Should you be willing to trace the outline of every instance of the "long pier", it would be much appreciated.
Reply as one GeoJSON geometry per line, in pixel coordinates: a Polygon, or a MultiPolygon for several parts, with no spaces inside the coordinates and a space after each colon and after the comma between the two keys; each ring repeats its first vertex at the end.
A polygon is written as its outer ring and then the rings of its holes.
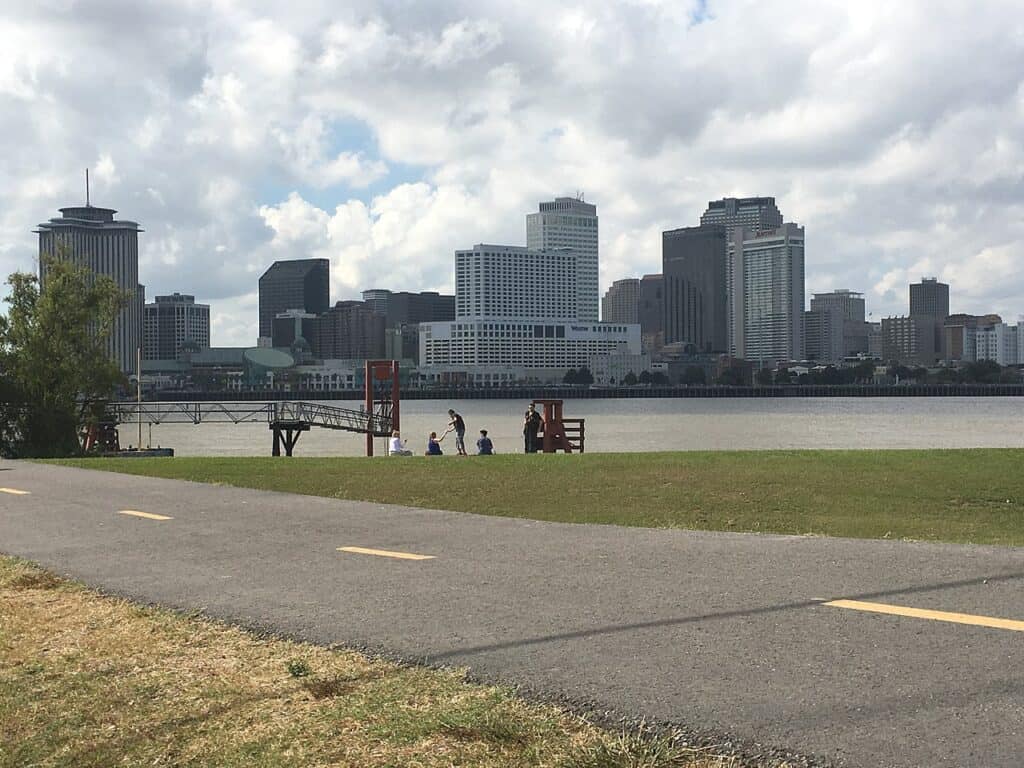
{"type": "Polygon", "coordinates": [[[376,412],[339,407],[320,403],[300,401],[196,401],[140,402],[124,401],[110,403],[107,407],[108,420],[114,424],[223,423],[266,422],[273,433],[272,455],[280,456],[282,444],[286,455],[290,457],[300,434],[314,427],[354,432],[374,437],[389,437],[392,431],[393,420],[390,410],[386,407],[376,412]]]}

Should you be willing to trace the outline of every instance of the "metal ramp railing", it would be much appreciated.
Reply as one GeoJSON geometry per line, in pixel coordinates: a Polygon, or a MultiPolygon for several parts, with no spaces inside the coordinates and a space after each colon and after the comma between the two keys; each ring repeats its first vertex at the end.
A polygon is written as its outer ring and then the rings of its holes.
{"type": "Polygon", "coordinates": [[[110,403],[106,408],[109,421],[118,424],[144,423],[151,424],[182,423],[228,423],[263,422],[269,425],[284,423],[302,424],[329,429],[341,430],[382,437],[390,436],[392,429],[391,413],[369,413],[365,411],[303,401],[227,402],[184,401],[180,402],[138,402],[123,401],[110,403]]]}

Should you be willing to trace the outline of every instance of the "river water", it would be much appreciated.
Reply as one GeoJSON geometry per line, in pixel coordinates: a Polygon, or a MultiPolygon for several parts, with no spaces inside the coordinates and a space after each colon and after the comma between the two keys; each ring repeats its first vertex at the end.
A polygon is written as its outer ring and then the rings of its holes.
{"type": "MultiPolygon", "coordinates": [[[[1024,447],[1024,398],[1002,397],[950,398],[806,398],[622,399],[566,400],[565,418],[586,418],[586,451],[591,452],[624,451],[786,449],[1024,447]]],[[[526,400],[476,400],[454,401],[408,400],[401,403],[402,432],[411,449],[422,454],[430,430],[444,431],[449,407],[461,412],[467,424],[467,443],[475,443],[479,428],[487,429],[498,452],[522,452],[522,418],[526,400]]],[[[152,426],[152,446],[174,447],[177,455],[242,456],[270,454],[271,434],[265,423],[152,426]]],[[[314,428],[302,436],[296,448],[297,456],[364,455],[366,438],[359,434],[314,428]]],[[[137,427],[125,423],[120,430],[122,446],[138,444],[137,427]]],[[[452,434],[441,443],[445,453],[455,453],[452,434]]],[[[338,407],[359,407],[353,402],[336,401],[338,407]]],[[[376,453],[384,453],[384,440],[376,441],[376,453]]],[[[143,445],[149,441],[149,429],[143,425],[143,445]]]]}

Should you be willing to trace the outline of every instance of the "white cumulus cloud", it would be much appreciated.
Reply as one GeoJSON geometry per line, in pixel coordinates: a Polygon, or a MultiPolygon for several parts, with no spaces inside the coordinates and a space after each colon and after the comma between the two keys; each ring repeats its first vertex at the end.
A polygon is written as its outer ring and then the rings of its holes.
{"type": "Polygon", "coordinates": [[[660,270],[660,231],[695,224],[708,200],[723,196],[775,195],[786,217],[807,227],[807,291],[844,287],[865,292],[874,317],[907,311],[907,282],[932,273],[950,282],[953,311],[994,311],[1015,319],[1024,302],[1024,23],[1014,0],[851,3],[840,0],[684,0],[679,2],[479,4],[461,0],[416,4],[387,0],[284,2],[167,3],[162,0],[110,0],[100,3],[6,3],[0,12],[0,265],[0,271],[34,268],[35,224],[84,199],[83,167],[94,169],[93,201],[142,224],[140,271],[149,295],[179,290],[213,304],[215,344],[251,344],[256,335],[255,282],[273,259],[324,255],[332,260],[333,299],[352,298],[368,287],[451,290],[453,250],[480,242],[525,242],[524,216],[539,200],[582,190],[601,216],[601,282],[660,270]]]}

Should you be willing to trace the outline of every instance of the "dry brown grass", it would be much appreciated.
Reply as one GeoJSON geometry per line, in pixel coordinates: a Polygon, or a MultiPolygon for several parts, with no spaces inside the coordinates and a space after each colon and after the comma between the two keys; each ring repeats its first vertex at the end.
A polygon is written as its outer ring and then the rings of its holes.
{"type": "Polygon", "coordinates": [[[549,766],[563,768],[726,768],[735,762],[682,749],[669,738],[609,733],[557,708],[525,703],[503,689],[467,684],[459,672],[399,666],[351,652],[256,636],[226,625],[149,608],[102,596],[22,562],[0,556],[0,766],[209,766],[406,766],[413,768],[460,766],[549,766]]]}

